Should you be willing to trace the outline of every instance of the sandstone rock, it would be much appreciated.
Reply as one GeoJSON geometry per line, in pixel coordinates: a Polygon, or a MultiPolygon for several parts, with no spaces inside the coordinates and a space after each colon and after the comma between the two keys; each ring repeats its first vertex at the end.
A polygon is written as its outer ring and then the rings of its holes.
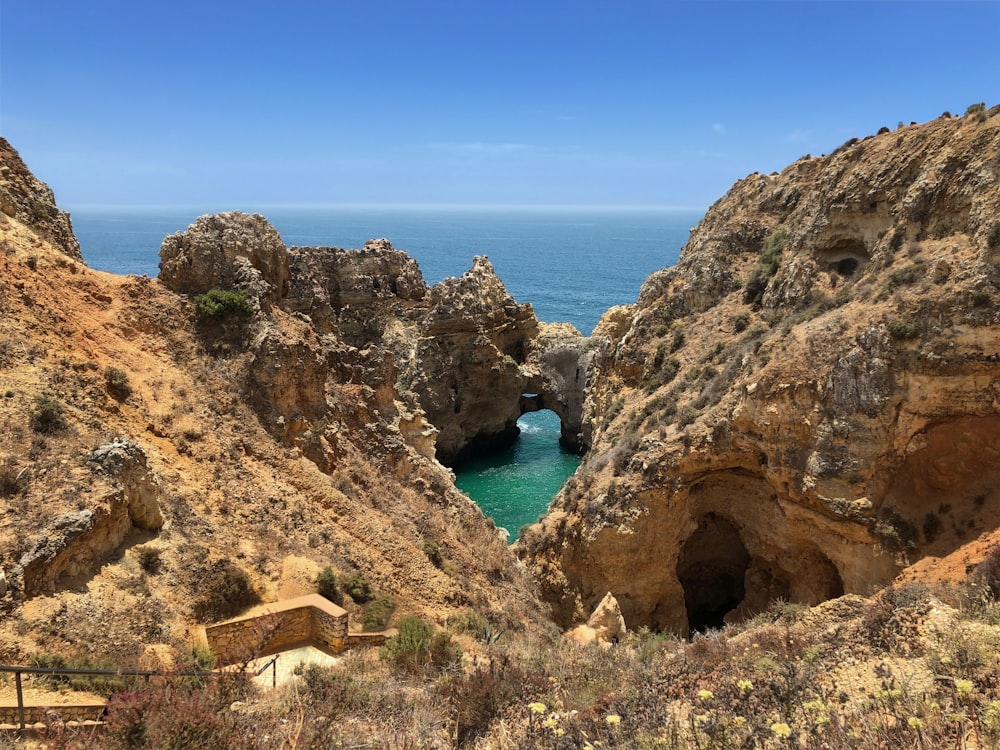
{"type": "Polygon", "coordinates": [[[446,279],[432,288],[432,308],[418,324],[419,334],[412,357],[404,372],[428,419],[438,429],[437,456],[447,465],[472,455],[509,444],[518,434],[516,423],[521,414],[520,397],[526,390],[530,375],[523,368],[531,341],[537,333],[538,325],[530,304],[518,304],[507,292],[486,257],[476,257],[471,268],[463,277],[446,279]]]}
{"type": "Polygon", "coordinates": [[[608,592],[595,609],[586,624],[595,631],[598,640],[613,642],[617,638],[623,638],[627,632],[624,619],[622,615],[617,601],[611,592],[608,592]]]}
{"type": "Polygon", "coordinates": [[[186,231],[166,237],[160,247],[160,281],[170,289],[185,294],[202,294],[214,288],[247,290],[265,308],[272,306],[287,294],[289,283],[288,253],[278,233],[262,216],[234,211],[200,217],[186,231]]]}
{"type": "Polygon", "coordinates": [[[77,261],[83,260],[79,244],[73,232],[69,214],[58,209],[51,189],[33,175],[7,140],[0,136],[0,219],[9,216],[31,227],[58,247],[64,254],[77,261]]]}
{"type": "Polygon", "coordinates": [[[528,366],[534,375],[525,387],[534,395],[530,399],[522,400],[522,411],[548,409],[559,415],[561,427],[560,443],[573,450],[581,450],[589,444],[589,434],[584,425],[584,402],[588,380],[596,358],[604,355],[608,339],[599,336],[583,337],[574,327],[563,324],[542,324],[539,333],[533,341],[528,359],[528,366]]]}
{"type": "Polygon", "coordinates": [[[993,162],[1000,147],[1000,116],[986,119],[948,118],[847,144],[827,157],[801,159],[778,175],[749,175],[713,206],[691,236],[676,266],[650,275],[632,309],[607,319],[608,353],[592,365],[583,411],[593,447],[542,523],[528,530],[517,544],[564,625],[580,619],[609,590],[616,593],[626,624],[680,631],[721,625],[761,611],[777,598],[809,605],[847,593],[867,594],[921,555],[945,555],[960,546],[967,529],[997,528],[1000,512],[987,501],[1000,479],[1000,414],[992,385],[1000,379],[1000,317],[989,303],[998,292],[1000,177],[993,162]]]}
{"type": "Polygon", "coordinates": [[[289,251],[292,275],[289,295],[284,308],[307,314],[320,333],[334,331],[347,344],[359,348],[381,343],[385,329],[395,321],[404,321],[409,324],[425,314],[430,305],[429,290],[415,261],[405,253],[396,249],[386,240],[369,240],[361,250],[345,250],[328,247],[296,247],[289,251]]]}
{"type": "Polygon", "coordinates": [[[121,438],[99,447],[90,455],[90,460],[99,470],[110,478],[118,485],[122,497],[127,505],[128,516],[132,524],[141,529],[157,530],[163,525],[163,518],[158,503],[161,490],[157,476],[148,468],[146,454],[140,446],[132,440],[121,438]]]}

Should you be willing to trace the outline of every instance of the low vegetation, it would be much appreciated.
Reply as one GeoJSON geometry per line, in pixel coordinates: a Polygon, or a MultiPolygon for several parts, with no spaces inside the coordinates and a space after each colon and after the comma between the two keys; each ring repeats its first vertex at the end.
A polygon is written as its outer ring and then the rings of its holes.
{"type": "Polygon", "coordinates": [[[34,406],[30,415],[30,425],[33,431],[45,435],[53,434],[66,429],[68,425],[65,415],[65,407],[58,401],[46,395],[40,395],[35,398],[34,406]]]}
{"type": "Polygon", "coordinates": [[[247,318],[253,316],[254,308],[250,301],[248,292],[244,290],[224,290],[215,288],[194,298],[197,316],[201,319],[247,318]]]}
{"type": "Polygon", "coordinates": [[[323,748],[327,747],[444,748],[723,748],[877,748],[1000,747],[1000,632],[1000,549],[996,549],[958,585],[897,584],[870,599],[850,596],[813,608],[779,602],[746,623],[696,635],[689,641],[645,631],[633,632],[613,648],[544,639],[462,640],[472,651],[464,657],[455,640],[489,630],[488,620],[472,609],[452,618],[443,630],[420,618],[405,617],[398,624],[398,633],[378,652],[352,652],[335,668],[305,667],[293,686],[259,694],[239,679],[217,680],[177,688],[153,684],[117,694],[110,704],[107,733],[99,738],[68,731],[49,747],[323,748]]]}

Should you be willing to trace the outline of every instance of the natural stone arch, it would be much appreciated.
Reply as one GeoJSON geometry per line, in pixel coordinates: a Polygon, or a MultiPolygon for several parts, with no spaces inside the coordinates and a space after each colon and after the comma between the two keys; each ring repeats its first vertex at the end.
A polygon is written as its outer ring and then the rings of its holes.
{"type": "Polygon", "coordinates": [[[561,430],[560,443],[571,450],[582,451],[587,449],[589,441],[584,429],[584,398],[595,359],[605,342],[604,337],[582,337],[576,329],[567,324],[544,325],[538,337],[533,341],[528,360],[532,374],[528,383],[529,391],[520,398],[521,414],[548,408],[560,418],[561,430]]]}

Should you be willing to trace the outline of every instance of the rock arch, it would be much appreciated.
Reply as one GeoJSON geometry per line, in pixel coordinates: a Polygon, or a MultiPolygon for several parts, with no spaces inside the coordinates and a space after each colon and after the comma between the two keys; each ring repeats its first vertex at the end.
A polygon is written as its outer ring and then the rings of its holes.
{"type": "Polygon", "coordinates": [[[589,437],[584,426],[584,398],[594,363],[606,340],[602,337],[583,337],[571,326],[564,324],[546,325],[533,342],[528,361],[532,373],[528,383],[528,391],[520,399],[521,414],[546,409],[553,411],[559,417],[561,425],[560,443],[569,449],[582,452],[589,447],[589,437]]]}

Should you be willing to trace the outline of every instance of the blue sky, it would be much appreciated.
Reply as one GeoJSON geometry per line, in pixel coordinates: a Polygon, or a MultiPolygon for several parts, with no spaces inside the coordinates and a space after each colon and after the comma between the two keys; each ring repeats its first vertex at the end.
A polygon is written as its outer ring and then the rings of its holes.
{"type": "Polygon", "coordinates": [[[806,153],[827,153],[847,139],[913,120],[922,122],[980,101],[1000,103],[1000,2],[610,2],[526,0],[277,2],[192,0],[2,0],[0,7],[0,129],[64,206],[169,205],[251,209],[291,204],[576,205],[705,207],[748,172],[777,170],[806,153]]]}

